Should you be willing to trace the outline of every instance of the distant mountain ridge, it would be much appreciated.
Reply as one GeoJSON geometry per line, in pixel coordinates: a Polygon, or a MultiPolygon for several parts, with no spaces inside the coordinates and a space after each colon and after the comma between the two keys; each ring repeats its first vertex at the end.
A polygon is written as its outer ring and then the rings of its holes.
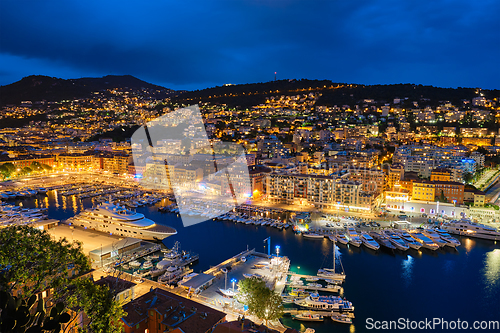
{"type": "Polygon", "coordinates": [[[0,87],[0,106],[11,104],[17,105],[24,101],[28,100],[33,102],[42,100],[53,101],[82,98],[90,96],[93,92],[113,88],[148,89],[153,90],[157,90],[159,95],[167,95],[173,92],[173,90],[146,82],[130,75],[110,75],[98,78],[63,79],[40,75],[31,75],[11,84],[0,87]]]}
{"type": "MultiPolygon", "coordinates": [[[[317,92],[321,94],[315,105],[334,106],[371,104],[366,100],[375,100],[377,105],[392,104],[395,98],[401,98],[400,106],[404,108],[417,108],[412,101],[418,102],[418,107],[442,105],[443,101],[448,101],[456,105],[460,105],[462,100],[470,100],[478,95],[478,88],[445,88],[415,84],[399,84],[371,85],[339,83],[328,80],[313,80],[307,79],[291,80],[280,80],[267,82],[220,86],[176,94],[172,98],[173,102],[188,104],[207,102],[225,104],[230,107],[248,108],[264,103],[270,96],[293,95],[300,95],[317,92]]],[[[481,93],[488,99],[500,99],[500,90],[481,89],[481,93]]]]}
{"type": "MultiPolygon", "coordinates": [[[[217,104],[225,104],[230,107],[248,108],[264,103],[270,96],[291,95],[300,95],[317,92],[321,95],[315,105],[334,106],[371,104],[366,100],[375,100],[377,105],[392,103],[394,98],[401,98],[400,107],[409,108],[430,106],[435,107],[446,101],[459,106],[462,100],[470,100],[478,95],[478,88],[443,88],[418,84],[401,84],[371,85],[338,83],[328,80],[295,79],[243,84],[218,86],[194,91],[176,91],[146,82],[130,75],[110,75],[98,78],[62,79],[38,75],[33,75],[11,84],[0,87],[0,107],[10,104],[18,105],[23,101],[57,101],[83,98],[91,96],[92,92],[113,88],[147,89],[155,92],[154,97],[160,99],[169,96],[172,103],[187,104],[196,104],[202,102],[207,102],[217,104]],[[413,105],[413,101],[418,102],[418,106],[413,105]]],[[[481,93],[488,99],[500,101],[500,90],[481,89],[481,93]]]]}

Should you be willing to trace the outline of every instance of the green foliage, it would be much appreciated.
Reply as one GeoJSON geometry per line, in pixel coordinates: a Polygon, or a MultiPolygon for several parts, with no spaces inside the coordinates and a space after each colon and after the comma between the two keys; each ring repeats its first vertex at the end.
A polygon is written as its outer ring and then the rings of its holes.
{"type": "Polygon", "coordinates": [[[82,253],[80,243],[69,243],[66,239],[54,240],[47,232],[24,225],[16,225],[0,229],[0,290],[8,291],[21,288],[24,295],[28,297],[48,288],[65,288],[70,278],[70,267],[81,273],[90,270],[90,264],[88,258],[82,253]]]}
{"type": "Polygon", "coordinates": [[[464,173],[462,177],[463,179],[466,183],[470,183],[472,181],[473,177],[473,175],[471,173],[467,172],[465,173],[464,173]]]}
{"type": "Polygon", "coordinates": [[[0,328],[1,332],[24,332],[28,333],[45,332],[60,332],[61,328],[61,324],[69,322],[70,316],[67,312],[63,312],[64,308],[64,303],[58,303],[47,313],[45,308],[44,301],[40,299],[37,302],[37,296],[33,295],[28,299],[15,297],[4,291],[0,291],[0,328]]]}
{"type": "MultiPolygon", "coordinates": [[[[116,333],[121,332],[121,324],[120,319],[124,314],[122,309],[107,286],[96,286],[90,277],[71,277],[75,274],[81,274],[90,270],[90,260],[83,254],[80,243],[69,243],[66,239],[54,240],[47,232],[27,226],[12,226],[0,230],[0,291],[9,294],[14,290],[18,290],[25,297],[31,300],[33,296],[46,289],[54,288],[53,300],[61,304],[52,309],[50,315],[56,319],[61,318],[73,322],[82,311],[87,315],[89,322],[82,328],[82,332],[93,332],[116,333]],[[64,305],[74,313],[73,318],[69,318],[61,312],[64,305]]],[[[26,303],[31,305],[30,301],[26,303]]]]}
{"type": "Polygon", "coordinates": [[[265,320],[266,324],[270,320],[277,320],[283,316],[283,306],[281,297],[276,293],[267,287],[264,281],[255,277],[240,280],[238,283],[239,292],[237,296],[238,301],[248,306],[248,310],[251,315],[254,315],[261,319],[265,320]]]}
{"type": "Polygon", "coordinates": [[[75,291],[67,297],[68,307],[77,312],[82,311],[87,314],[90,322],[86,324],[84,328],[80,328],[80,332],[91,333],[89,332],[110,333],[120,333],[122,330],[122,322],[119,320],[126,315],[119,303],[114,298],[115,296],[108,286],[102,285],[95,285],[93,281],[89,278],[76,279],[73,284],[75,291]]]}

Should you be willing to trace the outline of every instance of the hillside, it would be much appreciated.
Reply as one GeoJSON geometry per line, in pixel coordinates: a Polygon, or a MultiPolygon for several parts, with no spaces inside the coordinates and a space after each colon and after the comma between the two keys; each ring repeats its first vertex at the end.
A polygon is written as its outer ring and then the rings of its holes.
{"type": "MultiPolygon", "coordinates": [[[[300,94],[306,94],[310,92],[320,92],[322,95],[315,104],[328,106],[339,105],[350,105],[363,104],[365,99],[372,99],[381,104],[393,102],[394,98],[409,98],[401,106],[413,107],[413,101],[419,102],[419,107],[432,106],[437,106],[447,101],[459,106],[463,99],[471,100],[472,98],[477,97],[476,88],[442,88],[430,86],[407,84],[375,85],[362,85],[337,83],[327,80],[281,80],[261,83],[221,86],[178,94],[172,97],[173,102],[189,104],[204,102],[208,102],[226,104],[231,107],[248,108],[265,102],[268,96],[274,96],[300,94]]],[[[487,99],[500,98],[500,90],[481,90],[487,99]]]]}
{"type": "Polygon", "coordinates": [[[128,75],[119,76],[115,75],[110,75],[98,78],[63,79],[37,75],[32,75],[24,78],[19,81],[4,86],[0,86],[0,106],[11,104],[18,104],[22,101],[28,100],[33,102],[42,100],[53,101],[58,101],[68,99],[73,99],[87,97],[93,92],[113,88],[148,89],[159,98],[163,98],[173,91],[163,87],[148,83],[132,76],[128,75]]]}

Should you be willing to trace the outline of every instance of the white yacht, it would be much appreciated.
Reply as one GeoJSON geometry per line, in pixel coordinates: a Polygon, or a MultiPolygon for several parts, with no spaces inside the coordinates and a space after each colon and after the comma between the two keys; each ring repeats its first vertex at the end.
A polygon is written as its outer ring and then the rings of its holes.
{"type": "Polygon", "coordinates": [[[461,235],[478,238],[492,240],[500,240],[500,232],[496,228],[476,223],[468,219],[463,219],[459,221],[455,220],[443,224],[442,229],[447,230],[449,233],[454,234],[461,235]]]}
{"type": "Polygon", "coordinates": [[[437,244],[432,240],[426,236],[419,232],[412,232],[410,235],[417,241],[422,244],[422,247],[435,251],[436,250],[439,248],[439,245],[437,244]]]}
{"type": "Polygon", "coordinates": [[[345,235],[349,241],[349,244],[353,245],[359,248],[362,242],[357,233],[355,229],[350,227],[347,231],[345,235]]]}
{"type": "Polygon", "coordinates": [[[441,247],[443,247],[447,245],[447,241],[446,241],[443,239],[441,237],[438,233],[433,230],[429,229],[425,229],[422,231],[422,235],[423,234],[429,238],[441,247]]]}
{"type": "Polygon", "coordinates": [[[160,225],[149,219],[145,218],[143,214],[138,213],[128,210],[124,207],[109,202],[105,202],[94,208],[88,209],[73,217],[67,220],[75,225],[121,236],[137,238],[148,240],[161,240],[177,233],[175,229],[164,225],[160,225]]]}
{"type": "Polygon", "coordinates": [[[387,238],[396,248],[400,250],[405,251],[409,249],[409,245],[400,237],[392,231],[386,229],[385,234],[387,238]]]}
{"type": "Polygon", "coordinates": [[[407,231],[403,230],[397,230],[393,230],[398,233],[401,238],[402,239],[407,243],[409,247],[413,249],[418,250],[422,247],[422,244],[413,238],[407,231]]]}
{"type": "Polygon", "coordinates": [[[158,278],[158,280],[159,282],[168,283],[174,279],[180,276],[184,271],[182,267],[173,266],[169,266],[166,270],[166,272],[158,278]]]}
{"type": "Polygon", "coordinates": [[[340,233],[336,234],[335,236],[338,242],[344,245],[348,244],[349,241],[344,234],[340,233]]]}
{"type": "Polygon", "coordinates": [[[434,231],[438,233],[441,238],[442,239],[447,242],[446,244],[447,246],[455,248],[461,245],[461,242],[457,239],[449,235],[448,231],[441,229],[434,229],[434,231]]]}
{"type": "Polygon", "coordinates": [[[295,304],[301,307],[317,310],[338,311],[353,311],[352,303],[338,296],[320,296],[317,294],[311,294],[311,295],[301,300],[295,301],[295,304]]]}
{"type": "Polygon", "coordinates": [[[376,251],[377,250],[381,247],[380,246],[371,236],[364,232],[362,232],[360,238],[365,246],[371,249],[376,251]]]}

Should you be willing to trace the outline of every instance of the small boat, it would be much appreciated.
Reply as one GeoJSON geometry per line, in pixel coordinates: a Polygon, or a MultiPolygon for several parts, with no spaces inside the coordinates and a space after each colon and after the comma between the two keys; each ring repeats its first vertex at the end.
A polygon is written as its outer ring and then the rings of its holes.
{"type": "Polygon", "coordinates": [[[360,239],[362,240],[363,244],[364,245],[370,249],[375,250],[375,251],[379,249],[380,247],[380,246],[371,236],[364,232],[362,233],[361,234],[360,239]]]}
{"type": "Polygon", "coordinates": [[[337,240],[336,236],[334,235],[329,235],[328,237],[332,242],[336,242],[337,240]]]}
{"type": "Polygon", "coordinates": [[[344,245],[348,244],[349,242],[349,241],[344,234],[339,233],[339,234],[336,235],[336,238],[338,242],[344,245]]]}
{"type": "Polygon", "coordinates": [[[324,238],[324,235],[319,234],[315,233],[311,233],[307,232],[308,233],[303,233],[302,235],[307,238],[321,239],[324,238]]]}
{"type": "Polygon", "coordinates": [[[439,247],[439,245],[429,238],[421,233],[417,232],[412,232],[411,235],[413,238],[421,244],[422,244],[422,247],[429,249],[433,251],[437,250],[439,247]]]}
{"type": "Polygon", "coordinates": [[[183,272],[183,269],[181,267],[173,266],[169,266],[164,274],[158,278],[158,281],[163,283],[168,282],[177,277],[183,272]]]}
{"type": "Polygon", "coordinates": [[[387,238],[396,248],[400,250],[405,251],[409,249],[409,246],[403,239],[393,232],[389,230],[387,230],[386,229],[385,234],[387,238]]]}
{"type": "Polygon", "coordinates": [[[324,318],[322,315],[316,314],[305,313],[301,314],[293,315],[292,318],[297,320],[304,321],[313,321],[320,322],[324,320],[324,318]]]}
{"type": "Polygon", "coordinates": [[[147,270],[152,268],[153,266],[153,265],[152,261],[148,260],[146,261],[145,261],[141,268],[143,270],[147,270]]]}
{"type": "Polygon", "coordinates": [[[391,250],[393,250],[397,248],[390,242],[386,236],[377,232],[376,232],[373,231],[369,233],[379,244],[391,250]]]}
{"type": "Polygon", "coordinates": [[[306,281],[310,282],[314,282],[319,280],[319,278],[315,277],[310,277],[306,278],[306,281]]]}
{"type": "Polygon", "coordinates": [[[47,193],[47,189],[43,187],[39,187],[41,188],[38,188],[38,193],[42,194],[46,194],[47,193]]]}
{"type": "Polygon", "coordinates": [[[422,244],[414,239],[409,233],[403,230],[399,230],[401,231],[397,231],[402,239],[407,243],[409,247],[413,249],[418,250],[422,247],[422,244]]]}
{"type": "Polygon", "coordinates": [[[345,235],[351,245],[358,247],[362,244],[362,242],[357,233],[355,229],[351,227],[352,228],[348,228],[346,235],[345,235]]]}
{"type": "Polygon", "coordinates": [[[317,288],[321,288],[322,286],[321,284],[313,283],[308,283],[307,285],[308,287],[317,288]]]}
{"type": "Polygon", "coordinates": [[[235,290],[231,289],[223,289],[219,288],[219,291],[224,295],[229,297],[233,297],[238,293],[235,290]]]}
{"type": "Polygon", "coordinates": [[[461,242],[457,239],[456,238],[451,236],[446,230],[439,229],[435,229],[436,232],[440,235],[441,239],[442,239],[447,242],[446,244],[447,246],[455,248],[461,245],[461,242]]]}
{"type": "Polygon", "coordinates": [[[243,256],[242,258],[241,256],[241,262],[246,262],[247,258],[243,256]]]}
{"type": "Polygon", "coordinates": [[[352,324],[352,318],[342,314],[337,314],[339,315],[333,315],[330,317],[332,320],[332,321],[340,323],[352,324]]]}
{"type": "Polygon", "coordinates": [[[443,240],[441,237],[438,233],[434,231],[429,229],[426,229],[422,231],[422,235],[423,234],[429,238],[440,247],[443,247],[447,245],[447,241],[443,240]]]}
{"type": "Polygon", "coordinates": [[[136,268],[141,266],[142,265],[139,261],[135,260],[130,262],[129,261],[129,265],[130,267],[134,267],[136,268]]]}

